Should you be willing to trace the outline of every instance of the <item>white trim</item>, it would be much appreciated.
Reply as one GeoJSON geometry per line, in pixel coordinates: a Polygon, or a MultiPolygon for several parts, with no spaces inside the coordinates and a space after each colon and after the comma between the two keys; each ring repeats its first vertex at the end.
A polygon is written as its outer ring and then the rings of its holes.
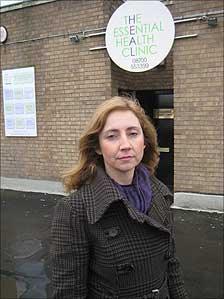
{"type": "MultiPolygon", "coordinates": [[[[174,203],[172,208],[177,209],[210,212],[223,213],[223,205],[224,197],[221,195],[191,193],[179,192],[174,193],[174,203]]],[[[31,192],[35,192],[42,193],[60,195],[66,195],[66,193],[64,192],[62,183],[58,181],[36,180],[29,179],[13,178],[1,177],[1,189],[5,189],[18,191],[31,192]]]]}
{"type": "Polygon", "coordinates": [[[55,181],[37,180],[27,179],[13,178],[1,177],[1,189],[6,189],[19,191],[30,192],[34,192],[51,194],[66,195],[63,189],[63,186],[61,182],[55,181]]]}
{"type": "Polygon", "coordinates": [[[211,212],[215,212],[220,211],[218,212],[223,212],[223,203],[224,197],[221,195],[206,194],[190,193],[180,192],[176,192],[174,195],[174,203],[173,208],[178,208],[182,209],[193,210],[211,212]]]}
{"type": "Polygon", "coordinates": [[[222,214],[224,213],[223,211],[215,210],[203,209],[187,208],[183,208],[178,206],[172,205],[171,208],[173,209],[182,210],[189,211],[200,212],[213,213],[222,214]]]}
{"type": "Polygon", "coordinates": [[[175,39],[176,40],[187,38],[191,38],[196,37],[199,35],[197,34],[190,34],[190,35],[176,36],[175,39]]]}

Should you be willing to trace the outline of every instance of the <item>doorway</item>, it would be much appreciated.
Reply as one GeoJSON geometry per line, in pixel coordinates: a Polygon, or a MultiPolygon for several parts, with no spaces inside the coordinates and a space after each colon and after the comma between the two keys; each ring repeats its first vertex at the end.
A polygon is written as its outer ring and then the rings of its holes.
{"type": "Polygon", "coordinates": [[[169,189],[173,191],[174,181],[174,120],[173,97],[173,90],[138,90],[134,91],[126,90],[119,90],[120,95],[128,94],[138,99],[140,104],[144,109],[146,113],[152,120],[156,128],[158,136],[158,140],[160,155],[160,161],[158,167],[156,171],[156,175],[169,189]]]}

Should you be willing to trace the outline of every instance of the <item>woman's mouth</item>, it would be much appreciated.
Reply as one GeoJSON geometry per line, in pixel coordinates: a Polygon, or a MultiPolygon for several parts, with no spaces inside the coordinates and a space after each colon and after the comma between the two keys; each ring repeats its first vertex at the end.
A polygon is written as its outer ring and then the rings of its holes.
{"type": "Polygon", "coordinates": [[[118,159],[120,160],[129,160],[133,158],[133,156],[123,156],[118,159]]]}

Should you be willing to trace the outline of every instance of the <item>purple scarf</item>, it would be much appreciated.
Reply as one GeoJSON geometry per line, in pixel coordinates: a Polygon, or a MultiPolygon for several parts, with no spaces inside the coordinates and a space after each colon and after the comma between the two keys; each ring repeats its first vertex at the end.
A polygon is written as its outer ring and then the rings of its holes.
{"type": "Polygon", "coordinates": [[[152,194],[149,173],[148,169],[142,164],[140,164],[136,167],[132,184],[128,185],[121,185],[116,182],[112,180],[114,184],[119,191],[132,205],[134,207],[138,210],[143,213],[147,212],[151,204],[152,194]]]}

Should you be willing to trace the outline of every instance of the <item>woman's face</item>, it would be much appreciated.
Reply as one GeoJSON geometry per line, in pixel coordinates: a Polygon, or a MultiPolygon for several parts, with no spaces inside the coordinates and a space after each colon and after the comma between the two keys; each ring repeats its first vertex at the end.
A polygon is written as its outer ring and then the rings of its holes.
{"type": "Polygon", "coordinates": [[[105,125],[99,136],[99,142],[100,148],[97,152],[98,154],[102,154],[104,162],[106,173],[116,181],[121,184],[131,184],[134,173],[135,168],[141,161],[143,157],[145,145],[144,144],[144,137],[142,129],[138,119],[133,112],[129,111],[114,111],[109,114],[106,121],[105,125]]]}

